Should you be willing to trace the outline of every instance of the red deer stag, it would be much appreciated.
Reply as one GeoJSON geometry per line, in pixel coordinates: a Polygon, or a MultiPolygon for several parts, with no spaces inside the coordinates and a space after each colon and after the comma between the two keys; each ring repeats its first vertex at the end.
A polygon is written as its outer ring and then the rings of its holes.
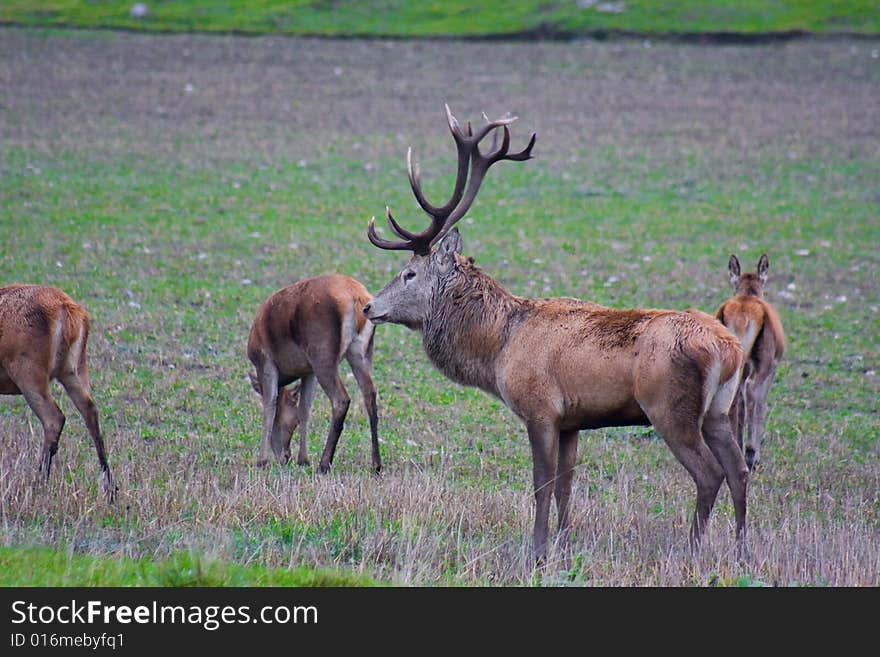
{"type": "Polygon", "coordinates": [[[735,291],[734,295],[719,307],[716,316],[740,341],[745,355],[743,372],[739,389],[730,413],[733,431],[740,448],[744,450],[746,462],[751,471],[760,457],[760,449],[763,442],[768,393],[773,381],[778,363],[785,351],[786,341],[780,318],[774,308],[765,300],[763,291],[770,262],[765,253],[759,259],[756,272],[741,273],[741,267],[736,255],[731,255],[728,266],[731,284],[735,291]]]}
{"type": "Polygon", "coordinates": [[[271,449],[279,463],[287,463],[290,457],[290,444],[293,431],[299,426],[300,440],[297,463],[308,465],[307,428],[310,408],[314,398],[316,381],[328,396],[332,406],[331,426],[319,466],[321,473],[330,469],[351,400],[337,370],[343,357],[347,358],[363,397],[370,423],[373,469],[377,473],[382,469],[377,433],[378,415],[376,390],[372,378],[374,325],[364,317],[363,308],[373,298],[362,284],[352,278],[337,274],[323,276],[301,280],[274,293],[261,305],[251,328],[247,348],[247,356],[256,368],[256,375],[250,374],[251,383],[262,399],[263,411],[262,441],[257,465],[267,465],[271,449]],[[300,384],[292,389],[285,387],[298,380],[300,384]]]}
{"type": "Polygon", "coordinates": [[[432,218],[429,228],[416,234],[405,229],[385,210],[390,227],[402,241],[393,241],[377,236],[374,219],[369,222],[368,238],[381,249],[413,251],[413,257],[363,311],[371,321],[399,323],[421,333],[424,350],[435,366],[454,382],[479,388],[500,398],[526,426],[532,450],[536,508],[533,542],[537,563],[546,562],[551,495],[555,494],[560,542],[568,555],[569,503],[579,430],[613,426],[653,425],[694,480],[697,489],[696,506],[689,538],[693,549],[698,548],[720,487],[725,476],[734,500],[738,554],[745,548],[748,469],[733,437],[727,413],[737,389],[743,354],[737,339],[712,317],[696,310],[618,310],[569,298],[537,299],[514,296],[464,256],[459,231],[453,227],[468,211],[490,166],[502,160],[529,160],[536,135],[520,153],[508,154],[510,118],[489,122],[477,130],[463,129],[446,106],[447,120],[458,151],[458,172],[451,199],[440,208],[429,203],[422,192],[418,168],[414,170],[410,151],[407,157],[410,186],[420,206],[432,218]],[[478,145],[489,133],[500,128],[503,139],[484,154],[478,145]]]}
{"type": "Polygon", "coordinates": [[[22,395],[42,424],[44,436],[40,467],[48,479],[66,418],[51,395],[50,381],[59,380],[82,417],[93,440],[102,473],[101,485],[110,503],[114,501],[117,488],[108,464],[97,409],[91,397],[86,353],[89,330],[89,320],[86,310],[61,290],[53,287],[36,285],[12,284],[0,288],[0,394],[22,395]]]}

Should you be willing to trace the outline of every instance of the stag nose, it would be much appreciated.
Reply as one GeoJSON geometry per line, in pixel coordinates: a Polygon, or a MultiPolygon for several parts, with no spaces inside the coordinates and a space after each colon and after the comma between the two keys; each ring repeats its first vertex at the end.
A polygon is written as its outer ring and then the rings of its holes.
{"type": "Polygon", "coordinates": [[[363,307],[363,311],[364,315],[368,315],[371,308],[371,304],[369,303],[368,303],[363,307]]]}

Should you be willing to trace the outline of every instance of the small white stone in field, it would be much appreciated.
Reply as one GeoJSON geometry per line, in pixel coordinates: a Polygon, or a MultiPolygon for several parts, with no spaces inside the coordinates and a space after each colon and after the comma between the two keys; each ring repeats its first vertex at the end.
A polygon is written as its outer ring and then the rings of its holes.
{"type": "Polygon", "coordinates": [[[134,301],[129,301],[128,304],[131,307],[137,309],[141,307],[139,303],[134,301]]]}
{"type": "Polygon", "coordinates": [[[790,283],[787,285],[787,289],[790,290],[795,290],[796,288],[796,287],[795,283],[790,283]]]}
{"type": "Polygon", "coordinates": [[[62,261],[56,261],[56,265],[58,268],[62,268],[63,266],[64,265],[60,262],[62,261]]]}
{"type": "Polygon", "coordinates": [[[301,159],[300,161],[299,159],[298,166],[301,168],[303,168],[307,166],[307,162],[305,159],[301,159]]]}
{"type": "Polygon", "coordinates": [[[208,254],[204,252],[200,252],[196,256],[198,260],[204,260],[208,258],[208,254]]]}
{"type": "Polygon", "coordinates": [[[622,13],[625,9],[625,2],[605,2],[599,4],[595,6],[596,11],[602,13],[608,13],[617,14],[622,13]]]}
{"type": "Polygon", "coordinates": [[[247,278],[243,278],[240,282],[241,285],[249,285],[252,283],[251,279],[247,278]]]}
{"type": "Polygon", "coordinates": [[[334,75],[339,76],[342,74],[342,68],[340,67],[334,67],[333,71],[334,75]]]}
{"type": "Polygon", "coordinates": [[[474,223],[474,221],[472,217],[466,217],[464,221],[465,221],[466,224],[470,225],[474,223]]]}
{"type": "Polygon", "coordinates": [[[240,184],[238,181],[234,181],[232,186],[233,186],[234,189],[239,189],[241,185],[240,184]]]}
{"type": "Polygon", "coordinates": [[[611,275],[613,276],[609,276],[605,283],[606,286],[609,285],[613,284],[619,281],[619,279],[617,276],[611,275]]]}
{"type": "Polygon", "coordinates": [[[810,251],[809,249],[799,249],[794,253],[799,256],[809,256],[811,252],[810,251]]]}
{"type": "Polygon", "coordinates": [[[169,369],[176,369],[176,367],[173,363],[169,363],[168,366],[169,369]]]}
{"type": "Polygon", "coordinates": [[[148,6],[144,3],[137,3],[131,6],[130,13],[131,18],[139,19],[144,18],[148,16],[149,12],[148,6]]]}
{"type": "Polygon", "coordinates": [[[828,240],[821,240],[819,243],[821,247],[827,248],[831,247],[831,242],[828,240]]]}
{"type": "Polygon", "coordinates": [[[873,305],[869,307],[871,311],[875,313],[879,311],[877,310],[880,310],[880,307],[876,306],[877,305],[873,305]]]}
{"type": "Polygon", "coordinates": [[[831,310],[832,308],[832,306],[830,305],[824,305],[823,308],[823,310],[831,310]]]}
{"type": "Polygon", "coordinates": [[[90,249],[92,248],[92,244],[89,242],[87,241],[82,243],[82,247],[85,249],[90,249]]]}
{"type": "Polygon", "coordinates": [[[374,168],[374,164],[370,162],[366,162],[363,166],[363,169],[368,172],[373,170],[374,168]]]}
{"type": "Polygon", "coordinates": [[[651,256],[647,255],[642,257],[643,262],[649,262],[652,260],[651,256]]]}
{"type": "Polygon", "coordinates": [[[251,233],[250,232],[249,237],[254,238],[260,238],[261,236],[261,234],[257,231],[255,231],[251,233]]]}
{"type": "Polygon", "coordinates": [[[294,250],[298,248],[298,243],[292,242],[288,244],[288,248],[292,250],[294,250]]]}
{"type": "Polygon", "coordinates": [[[151,249],[148,247],[144,246],[143,249],[142,248],[144,254],[148,254],[148,255],[153,253],[152,249],[151,249]]]}
{"type": "Polygon", "coordinates": [[[542,260],[538,258],[534,258],[532,262],[535,264],[542,264],[542,260]]]}
{"type": "Polygon", "coordinates": [[[184,88],[184,92],[187,94],[191,94],[194,90],[194,86],[192,84],[188,83],[187,83],[184,88]]]}
{"type": "Polygon", "coordinates": [[[880,50],[876,49],[875,49],[871,51],[871,58],[875,59],[880,58],[880,50]]]}
{"type": "Polygon", "coordinates": [[[652,46],[652,42],[649,40],[645,40],[643,43],[643,47],[647,49],[650,49],[652,46]]]}
{"type": "Polygon", "coordinates": [[[835,300],[838,302],[845,302],[848,300],[847,299],[846,295],[838,295],[835,300]]]}
{"type": "Polygon", "coordinates": [[[865,373],[866,376],[871,377],[875,376],[875,371],[873,370],[867,370],[865,373]]]}
{"type": "Polygon", "coordinates": [[[406,445],[414,447],[419,445],[418,444],[418,443],[410,439],[406,439],[405,444],[406,442],[406,445]]]}

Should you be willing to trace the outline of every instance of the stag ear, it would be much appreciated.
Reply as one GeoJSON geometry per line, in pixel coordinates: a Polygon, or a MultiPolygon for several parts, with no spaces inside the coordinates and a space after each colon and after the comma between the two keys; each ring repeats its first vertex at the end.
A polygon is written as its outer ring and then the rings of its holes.
{"type": "Polygon", "coordinates": [[[730,282],[733,287],[736,288],[739,282],[741,274],[741,267],[736,255],[731,255],[728,265],[730,277],[730,282]]]}
{"type": "Polygon", "coordinates": [[[455,262],[455,254],[460,254],[462,250],[462,238],[457,228],[453,228],[442,240],[434,253],[434,257],[443,271],[447,271],[455,262]]]}
{"type": "Polygon", "coordinates": [[[250,380],[251,385],[258,395],[262,396],[262,390],[261,385],[257,377],[252,372],[248,372],[248,376],[250,380]]]}
{"type": "Polygon", "coordinates": [[[769,267],[769,260],[767,254],[762,254],[759,260],[757,267],[757,271],[760,281],[762,285],[766,284],[768,271],[769,267]]]}

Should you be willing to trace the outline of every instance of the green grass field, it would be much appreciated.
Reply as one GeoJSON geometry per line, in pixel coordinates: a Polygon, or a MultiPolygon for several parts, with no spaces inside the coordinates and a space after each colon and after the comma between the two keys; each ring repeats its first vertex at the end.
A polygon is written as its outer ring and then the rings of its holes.
{"type": "MultiPolygon", "coordinates": [[[[42,430],[21,398],[0,399],[0,537],[3,585],[175,583],[180,564],[199,563],[199,583],[386,583],[428,585],[879,585],[880,581],[880,417],[877,410],[880,244],[880,66],[872,45],[859,40],[709,48],[674,44],[350,41],[3,29],[0,36],[0,280],[59,285],[88,308],[93,322],[89,350],[93,387],[120,487],[119,502],[109,509],[99,493],[97,460],[81,419],[58,385],[54,390],[68,418],[50,482],[34,479],[42,430]],[[413,332],[387,324],[377,328],[376,365],[384,475],[371,478],[366,414],[346,365],[342,369],[353,401],[331,476],[292,466],[257,469],[260,404],[248,385],[245,341],[257,306],[269,293],[299,278],[336,270],[356,277],[375,293],[398,271],[406,256],[379,251],[365,237],[367,221],[390,205],[405,226],[424,225],[406,182],[405,149],[412,145],[431,199],[449,193],[455,154],[443,118],[444,100],[461,119],[514,112],[513,148],[537,130],[535,160],[493,168],[462,230],[466,253],[517,295],[574,295],[608,305],[714,309],[729,295],[726,264],[732,252],[750,269],[763,251],[771,258],[768,298],[780,311],[790,343],[770,396],[767,442],[749,493],[752,559],[742,564],[733,559],[733,511],[724,487],[712,516],[711,546],[696,559],[685,548],[694,495],[691,479],[652,431],[637,428],[583,432],[572,503],[574,567],[534,574],[528,554],[532,521],[531,458],[524,429],[499,401],[449,382],[432,368],[413,332]]],[[[310,451],[315,463],[327,432],[330,406],[319,391],[311,422],[310,451]]]]}
{"type": "Polygon", "coordinates": [[[709,3],[698,0],[632,0],[607,2],[600,0],[542,2],[535,0],[473,2],[450,0],[443,2],[416,2],[404,0],[320,2],[297,0],[166,0],[146,3],[150,11],[144,18],[131,17],[132,1],[113,0],[98,3],[81,0],[6,0],[0,7],[0,21],[23,25],[42,25],[125,28],[164,31],[191,31],[265,33],[336,36],[423,36],[512,35],[563,36],[615,32],[655,35],[669,34],[728,33],[748,35],[785,32],[877,34],[880,30],[880,4],[875,0],[838,0],[821,2],[817,0],[731,0],[709,3]]]}

